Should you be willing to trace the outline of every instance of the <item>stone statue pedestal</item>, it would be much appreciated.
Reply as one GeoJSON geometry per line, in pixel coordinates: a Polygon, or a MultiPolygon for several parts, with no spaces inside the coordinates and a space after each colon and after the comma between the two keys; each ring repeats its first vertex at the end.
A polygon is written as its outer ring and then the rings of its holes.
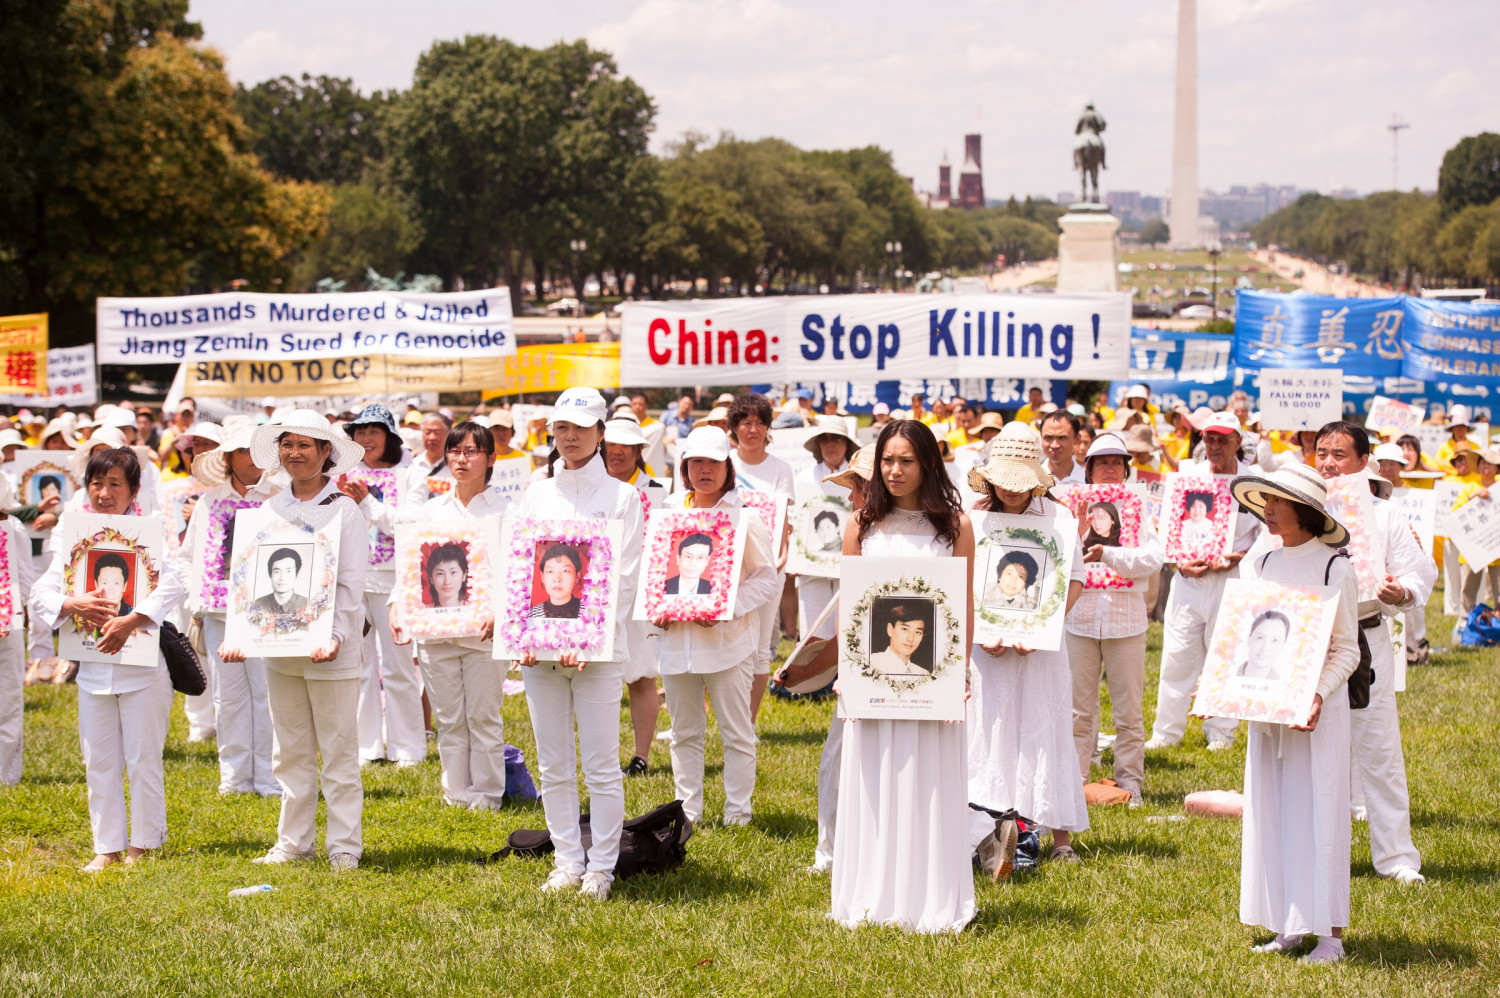
{"type": "Polygon", "coordinates": [[[1057,220],[1062,233],[1059,239],[1059,271],[1056,289],[1058,293],[1114,292],[1119,290],[1117,234],[1120,224],[1105,205],[1094,203],[1076,203],[1069,206],[1069,211],[1057,220]]]}

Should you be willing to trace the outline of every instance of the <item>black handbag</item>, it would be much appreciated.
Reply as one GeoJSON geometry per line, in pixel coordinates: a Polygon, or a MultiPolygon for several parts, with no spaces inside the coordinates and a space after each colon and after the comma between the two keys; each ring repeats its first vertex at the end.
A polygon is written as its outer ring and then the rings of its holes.
{"type": "MultiPolygon", "coordinates": [[[[1358,664],[1347,682],[1347,692],[1351,709],[1366,709],[1370,702],[1371,688],[1376,676],[1372,664],[1372,653],[1364,633],[1366,627],[1362,621],[1357,624],[1357,640],[1360,656],[1358,664]]],[[[1328,584],[1333,562],[1331,558],[1325,569],[1324,586],[1328,584]]],[[[1347,557],[1346,553],[1341,552],[1333,557],[1347,557]]]]}
{"type": "Polygon", "coordinates": [[[201,695],[207,691],[207,679],[199,659],[188,638],[169,621],[163,621],[159,627],[159,645],[167,666],[172,688],[189,696],[201,695]]]}

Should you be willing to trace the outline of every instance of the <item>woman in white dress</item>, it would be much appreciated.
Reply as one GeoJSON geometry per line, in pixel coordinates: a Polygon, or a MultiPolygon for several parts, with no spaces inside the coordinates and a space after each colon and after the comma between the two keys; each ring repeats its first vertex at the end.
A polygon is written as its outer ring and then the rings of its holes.
{"type": "MultiPolygon", "coordinates": [[[[1087,809],[1073,747],[1071,680],[1066,649],[1047,651],[1002,641],[975,649],[971,662],[971,695],[968,705],[968,743],[969,843],[978,851],[981,867],[995,880],[1011,873],[1016,839],[1015,821],[1000,815],[1011,810],[1053,832],[1053,859],[1077,862],[1070,834],[1089,829],[1087,809]]],[[[1013,421],[993,440],[987,462],[969,473],[969,487],[981,496],[973,511],[1050,517],[1060,508],[1044,495],[1056,481],[1043,465],[1039,437],[1028,424],[1013,421]]],[[[1082,593],[1083,563],[1076,546],[1070,566],[1065,611],[1070,609],[1082,593]]]]}
{"type": "MultiPolygon", "coordinates": [[[[965,724],[922,720],[864,719],[847,722],[842,749],[831,892],[831,917],[845,926],[884,924],[924,933],[959,932],[975,915],[974,888],[968,836],[965,724]]],[[[970,579],[975,538],[930,429],[915,421],[890,422],[876,440],[876,477],[872,480],[865,506],[847,523],[843,554],[927,558],[951,556],[965,558],[970,579]]],[[[966,613],[972,618],[972,594],[966,585],[966,613]]]]}
{"type": "Polygon", "coordinates": [[[1318,941],[1303,963],[1330,963],[1343,958],[1342,936],[1350,915],[1350,712],[1346,683],[1358,664],[1358,584],[1352,564],[1335,549],[1348,541],[1348,531],[1325,512],[1326,487],[1319,473],[1304,465],[1289,463],[1268,477],[1244,476],[1232,480],[1232,495],[1283,542],[1279,549],[1242,561],[1241,578],[1295,585],[1325,585],[1340,590],[1336,615],[1310,714],[1303,725],[1250,722],[1246,762],[1240,895],[1240,921],[1272,929],[1277,937],[1253,949],[1257,953],[1287,952],[1301,945],[1306,934],[1316,933],[1318,941]]]}
{"type": "MultiPolygon", "coordinates": [[[[493,658],[493,616],[485,624],[485,634],[471,637],[418,641],[418,656],[434,714],[445,804],[477,811],[498,810],[503,804],[506,782],[504,725],[502,715],[505,667],[493,658]]],[[[507,493],[489,484],[495,459],[493,439],[487,427],[467,420],[448,429],[444,444],[444,465],[456,483],[448,492],[425,501],[419,510],[402,513],[402,519],[425,523],[474,521],[502,517],[512,501],[507,493]]],[[[399,613],[391,613],[392,637],[396,646],[410,648],[411,638],[399,613]]],[[[467,576],[468,559],[455,550],[447,563],[454,583],[467,576]]],[[[501,559],[491,556],[492,570],[501,571],[501,559]]],[[[439,594],[433,604],[442,605],[439,594]]]]}

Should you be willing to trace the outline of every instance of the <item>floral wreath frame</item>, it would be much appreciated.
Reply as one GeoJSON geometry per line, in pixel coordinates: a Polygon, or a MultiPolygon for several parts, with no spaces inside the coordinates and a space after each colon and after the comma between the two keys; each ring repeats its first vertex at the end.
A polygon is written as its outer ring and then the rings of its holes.
{"type": "Polygon", "coordinates": [[[1213,537],[1207,544],[1188,549],[1180,542],[1182,525],[1186,517],[1186,498],[1189,492],[1209,492],[1213,495],[1216,510],[1231,510],[1235,501],[1230,489],[1231,476],[1195,475],[1179,475],[1170,489],[1171,509],[1162,511],[1164,517],[1170,516],[1166,548],[1169,552],[1176,551],[1183,560],[1217,560],[1231,548],[1228,528],[1229,513],[1212,517],[1213,537]]]}
{"type": "Polygon", "coordinates": [[[17,489],[17,496],[24,500],[27,496],[32,480],[39,474],[59,475],[65,479],[70,489],[68,499],[81,488],[69,468],[55,464],[49,461],[41,461],[28,468],[20,477],[17,489]]]}
{"type": "Polygon", "coordinates": [[[991,544],[1020,541],[1032,542],[1044,550],[1052,560],[1053,570],[1047,593],[1039,603],[1037,610],[1016,616],[1004,616],[983,606],[976,597],[975,608],[976,616],[988,624],[1002,626],[1008,631],[1028,633],[1040,629],[1065,601],[1070,580],[1068,570],[1063,563],[1061,548],[1057,538],[1042,530],[1020,527],[1002,527],[988,532],[987,537],[991,544]]]}
{"type": "Polygon", "coordinates": [[[430,498],[435,498],[447,494],[452,488],[454,483],[452,479],[447,479],[439,477],[427,477],[425,482],[430,498]]]}
{"type": "Polygon", "coordinates": [[[0,637],[8,636],[14,621],[15,612],[11,589],[12,579],[10,561],[10,545],[0,538],[0,637]]]}
{"type": "MultiPolygon", "coordinates": [[[[772,540],[773,547],[779,550],[778,538],[776,538],[776,523],[778,516],[776,496],[766,492],[748,489],[739,489],[738,492],[743,506],[754,510],[759,513],[768,535],[772,540]]],[[[782,499],[782,508],[786,502],[782,499]]]]}
{"type": "MultiPolygon", "coordinates": [[[[806,546],[802,530],[794,530],[792,534],[792,546],[798,557],[811,564],[826,567],[835,567],[840,563],[842,556],[842,549],[834,554],[818,553],[811,552],[806,546]]],[[[832,506],[842,511],[846,517],[852,514],[853,508],[849,500],[837,496],[819,495],[804,502],[798,508],[799,523],[808,507],[815,504],[822,506],[832,506]]]]}
{"type": "MultiPolygon", "coordinates": [[[[96,549],[123,550],[130,552],[145,566],[147,586],[145,595],[149,596],[158,587],[160,576],[160,567],[145,546],[135,539],[111,527],[104,527],[88,537],[82,539],[74,545],[64,569],[64,593],[73,593],[80,568],[86,560],[88,553],[96,549]]],[[[99,629],[92,627],[81,615],[73,614],[72,619],[78,633],[92,637],[96,641],[101,633],[99,629]]]]}
{"type": "MultiPolygon", "coordinates": [[[[1081,485],[1075,484],[1063,493],[1063,502],[1080,522],[1079,507],[1081,503],[1112,502],[1121,512],[1121,528],[1120,547],[1133,548],[1139,546],[1141,526],[1144,515],[1144,500],[1123,483],[1081,485]]],[[[1134,588],[1133,580],[1126,579],[1099,563],[1088,563],[1085,584],[1085,589],[1123,589],[1134,588]]]]}
{"type": "Polygon", "coordinates": [[[1360,600],[1375,599],[1384,575],[1384,568],[1376,562],[1374,544],[1356,497],[1356,489],[1364,489],[1368,495],[1368,486],[1362,476],[1344,476],[1327,482],[1325,511],[1347,529],[1350,535],[1346,548],[1357,577],[1360,600]]]}
{"type": "Polygon", "coordinates": [[[204,609],[211,611],[225,611],[228,606],[229,584],[229,566],[224,564],[224,541],[230,524],[240,509],[259,508],[261,501],[226,497],[214,501],[207,512],[208,526],[205,535],[199,597],[204,609]]]}
{"type": "Polygon", "coordinates": [[[845,630],[845,657],[855,666],[862,677],[886,683],[894,691],[902,694],[911,692],[946,675],[952,668],[962,668],[964,664],[964,648],[958,619],[946,591],[931,584],[921,574],[873,584],[867,588],[851,611],[845,630]],[[865,624],[876,599],[888,597],[917,597],[933,599],[942,609],[945,616],[946,649],[935,650],[932,675],[911,677],[893,677],[875,670],[871,664],[871,653],[864,645],[865,624]]]}
{"type": "Polygon", "coordinates": [[[727,605],[734,562],[735,526],[727,511],[716,509],[664,511],[660,516],[670,513],[668,529],[655,529],[648,541],[645,576],[645,611],[648,619],[665,619],[669,621],[699,621],[719,619],[727,605]],[[665,593],[666,573],[671,550],[684,535],[701,532],[710,535],[715,548],[705,577],[712,588],[709,594],[679,594],[668,599],[665,593]]]}
{"type": "Polygon", "coordinates": [[[528,651],[596,651],[604,645],[609,596],[609,583],[615,555],[608,533],[608,520],[518,518],[510,522],[510,543],[504,580],[503,601],[498,608],[495,646],[528,651]],[[578,618],[529,618],[536,543],[548,540],[589,547],[589,562],[583,577],[578,618]]]}
{"type": "Polygon", "coordinates": [[[263,636],[289,633],[294,626],[307,627],[330,609],[334,603],[337,575],[337,557],[327,536],[300,518],[284,519],[278,515],[273,521],[262,527],[246,545],[246,550],[257,549],[271,537],[292,528],[305,533],[307,537],[292,543],[312,543],[315,548],[315,562],[321,554],[322,573],[313,577],[307,606],[298,614],[270,613],[255,605],[253,591],[255,558],[245,557],[233,566],[228,584],[235,607],[244,607],[244,619],[263,636]]]}
{"type": "Polygon", "coordinates": [[[1235,594],[1226,596],[1217,613],[1226,624],[1212,635],[1208,660],[1201,686],[1216,691],[1213,707],[1242,718],[1280,724],[1293,724],[1305,721],[1305,708],[1288,708],[1280,699],[1253,689],[1242,688],[1234,695],[1228,682],[1236,666],[1235,653],[1248,638],[1248,624],[1258,614],[1269,609],[1282,611],[1298,625],[1293,627],[1284,659],[1292,664],[1292,672],[1278,681],[1278,687],[1295,691],[1305,687],[1311,671],[1321,672],[1323,655],[1313,656],[1309,648],[1321,631],[1311,614],[1328,613],[1328,598],[1315,588],[1254,580],[1243,580],[1235,594]]]}
{"type": "MultiPolygon", "coordinates": [[[[380,489],[382,498],[376,500],[394,508],[399,506],[399,483],[394,469],[362,469],[347,473],[347,480],[380,489]]],[[[387,565],[394,557],[395,544],[394,537],[371,526],[370,530],[369,565],[387,565]]]]}
{"type": "Polygon", "coordinates": [[[484,632],[478,620],[492,609],[493,571],[485,532],[481,524],[451,521],[414,525],[403,536],[403,542],[416,549],[415,557],[403,548],[397,556],[397,590],[400,594],[401,616],[406,630],[417,640],[442,640],[476,636],[484,632]],[[446,611],[436,615],[422,600],[426,558],[436,546],[461,541],[469,545],[470,565],[466,583],[470,602],[464,613],[456,614],[446,611]],[[483,551],[483,558],[473,557],[483,551]]]}

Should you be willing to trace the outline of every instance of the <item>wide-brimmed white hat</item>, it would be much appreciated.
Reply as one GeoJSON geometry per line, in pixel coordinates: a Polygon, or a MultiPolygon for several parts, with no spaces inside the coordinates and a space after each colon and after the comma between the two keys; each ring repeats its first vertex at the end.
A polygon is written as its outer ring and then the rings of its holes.
{"type": "Polygon", "coordinates": [[[1349,531],[1326,512],[1327,486],[1322,477],[1311,467],[1301,464],[1286,464],[1267,476],[1251,475],[1234,478],[1231,483],[1232,496],[1245,508],[1263,522],[1266,497],[1272,495],[1312,507],[1324,516],[1324,529],[1318,539],[1335,548],[1348,542],[1349,531]]]}
{"type": "Polygon", "coordinates": [[[48,439],[55,435],[61,435],[70,448],[76,446],[78,442],[78,438],[71,425],[71,421],[60,418],[55,418],[48,422],[38,438],[38,449],[44,449],[48,439]]]}
{"type": "MultiPolygon", "coordinates": [[[[191,474],[201,482],[212,487],[224,483],[228,477],[227,459],[230,452],[250,448],[256,427],[253,421],[242,417],[224,428],[219,448],[200,455],[192,461],[191,474]]],[[[256,463],[262,471],[270,470],[256,463]]]]}
{"type": "Polygon", "coordinates": [[[195,438],[209,440],[217,444],[222,442],[223,429],[220,424],[208,421],[198,420],[186,430],[176,435],[173,440],[173,446],[180,449],[183,444],[195,438]]]}
{"type": "Polygon", "coordinates": [[[712,425],[716,423],[727,423],[729,416],[729,408],[722,406],[716,406],[710,410],[708,414],[698,419],[692,424],[694,428],[699,428],[712,425]]]}
{"type": "Polygon", "coordinates": [[[804,448],[817,459],[821,460],[821,453],[819,439],[825,436],[834,436],[848,441],[850,445],[849,450],[851,454],[859,448],[859,440],[849,431],[847,419],[835,416],[819,417],[814,423],[815,431],[804,443],[804,448]]]}
{"type": "Polygon", "coordinates": [[[1144,399],[1149,401],[1150,397],[1150,391],[1147,386],[1138,384],[1130,387],[1124,396],[1125,400],[1136,398],[1144,399]]]}
{"type": "Polygon", "coordinates": [[[637,421],[617,417],[605,423],[604,442],[628,446],[644,446],[646,441],[640,426],[637,421]]]}
{"type": "Polygon", "coordinates": [[[1450,407],[1445,425],[1446,429],[1461,426],[1473,428],[1469,407],[1461,404],[1455,404],[1450,407]]]}
{"type": "Polygon", "coordinates": [[[706,426],[692,430],[682,443],[678,451],[679,460],[685,462],[691,458],[705,458],[716,461],[725,461],[730,457],[731,451],[730,443],[724,431],[718,427],[706,426]]]}
{"type": "Polygon", "coordinates": [[[1393,443],[1384,443],[1375,447],[1372,455],[1375,461],[1389,460],[1398,462],[1404,466],[1406,462],[1405,454],[1400,445],[1393,443]]]}
{"type": "Polygon", "coordinates": [[[364,449],[344,433],[334,428],[327,418],[313,410],[296,409],[279,413],[271,421],[254,428],[249,446],[254,464],[263,469],[276,469],[280,467],[278,439],[283,433],[291,433],[325,441],[332,445],[331,457],[334,465],[327,473],[331,476],[337,476],[355,468],[363,457],[364,449]]]}
{"type": "Polygon", "coordinates": [[[19,431],[13,428],[6,428],[0,431],[0,449],[11,446],[26,447],[25,440],[19,431]]]}
{"type": "Polygon", "coordinates": [[[121,449],[129,446],[122,433],[117,427],[100,427],[88,439],[80,441],[68,457],[69,468],[76,482],[83,483],[88,462],[94,452],[101,448],[121,449]]]}
{"type": "Polygon", "coordinates": [[[1014,421],[1005,426],[991,441],[988,457],[984,464],[971,469],[968,474],[969,487],[976,493],[987,494],[991,485],[997,489],[1012,492],[1029,492],[1034,496],[1042,495],[1055,484],[1056,480],[1043,465],[1040,439],[1036,431],[1024,422],[1014,421]]]}
{"type": "Polygon", "coordinates": [[[1378,463],[1370,461],[1359,475],[1366,478],[1373,494],[1382,499],[1389,499],[1394,491],[1395,485],[1378,473],[1378,463]]]}
{"type": "Polygon", "coordinates": [[[858,449],[842,471],[824,477],[822,481],[851,489],[857,479],[867,483],[873,479],[875,470],[874,466],[875,444],[872,443],[858,449]]]}

